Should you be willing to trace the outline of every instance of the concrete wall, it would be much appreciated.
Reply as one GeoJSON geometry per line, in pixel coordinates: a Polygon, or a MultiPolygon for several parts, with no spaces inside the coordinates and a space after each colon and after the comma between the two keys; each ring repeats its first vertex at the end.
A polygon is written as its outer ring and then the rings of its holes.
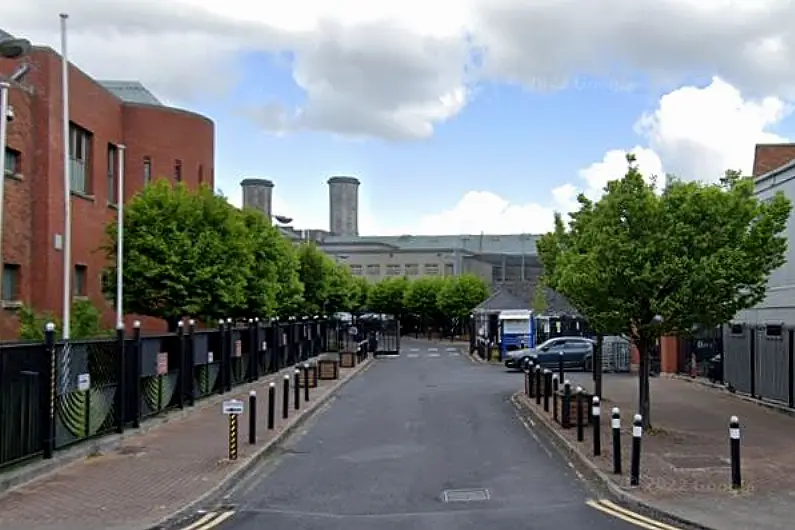
{"type": "Polygon", "coordinates": [[[255,209],[263,213],[269,220],[272,215],[272,193],[274,185],[270,180],[249,178],[243,180],[240,184],[242,189],[243,199],[243,207],[255,209]]]}
{"type": "Polygon", "coordinates": [[[328,180],[329,192],[329,211],[330,215],[329,230],[333,235],[358,236],[358,188],[360,184],[358,180],[352,177],[333,177],[328,180]]]}

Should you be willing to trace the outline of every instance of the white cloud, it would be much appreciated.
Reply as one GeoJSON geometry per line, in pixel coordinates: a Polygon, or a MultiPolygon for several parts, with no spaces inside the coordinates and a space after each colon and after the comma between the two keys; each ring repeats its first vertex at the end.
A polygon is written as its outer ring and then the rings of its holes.
{"type": "MultiPolygon", "coordinates": [[[[789,114],[793,109],[778,98],[744,99],[739,90],[717,77],[706,87],[683,87],[661,96],[656,110],[641,115],[634,128],[648,146],[639,145],[628,151],[634,154],[640,171],[647,177],[657,176],[659,185],[663,185],[665,173],[672,173],[683,179],[713,181],[720,177],[726,169],[739,169],[750,175],[755,143],[787,141],[769,130],[789,114]]],[[[592,199],[598,199],[609,181],[623,176],[627,168],[627,150],[615,149],[607,152],[602,159],[579,171],[579,181],[554,188],[548,201],[543,203],[513,204],[507,199],[488,191],[470,191],[453,207],[440,213],[423,217],[413,229],[417,233],[475,233],[546,232],[551,228],[555,211],[566,213],[577,209],[576,197],[581,192],[592,199]]]]}
{"type": "Polygon", "coordinates": [[[260,113],[247,108],[253,119],[272,129],[319,129],[352,136],[376,136],[391,139],[424,138],[432,134],[435,125],[455,116],[472,98],[472,85],[482,79],[516,82],[534,90],[578,89],[572,77],[588,74],[635,78],[644,74],[663,81],[680,81],[695,73],[715,74],[752,95],[795,96],[795,34],[789,25],[795,16],[795,3],[788,0],[658,0],[653,6],[629,0],[604,0],[596,4],[562,0],[383,0],[376,2],[361,0],[270,2],[191,0],[31,0],[0,3],[0,20],[5,29],[58,48],[58,11],[70,12],[71,58],[93,75],[104,78],[135,77],[169,101],[187,102],[199,93],[219,94],[238,80],[238,53],[247,51],[290,52],[295,83],[305,91],[307,101],[298,108],[285,107],[282,102],[263,101],[260,113]]]}

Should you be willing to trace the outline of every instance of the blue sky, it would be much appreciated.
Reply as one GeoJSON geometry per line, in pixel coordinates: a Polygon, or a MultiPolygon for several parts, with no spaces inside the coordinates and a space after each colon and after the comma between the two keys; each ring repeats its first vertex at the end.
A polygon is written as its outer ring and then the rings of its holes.
{"type": "MultiPolygon", "coordinates": [[[[293,80],[292,72],[284,58],[258,53],[243,58],[244,76],[226,100],[194,103],[194,107],[215,119],[217,127],[217,186],[236,203],[240,201],[238,181],[247,176],[270,178],[275,182],[275,201],[302,227],[327,228],[326,178],[333,175],[354,175],[362,181],[361,195],[367,209],[378,218],[377,226],[362,226],[362,232],[383,231],[401,233],[401,227],[416,227],[416,219],[453,208],[469,190],[492,192],[513,204],[552,203],[552,189],[571,183],[581,188],[577,172],[602,159],[610,149],[627,149],[647,143],[633,128],[641,114],[655,110],[662,95],[677,88],[640,84],[624,86],[604,79],[583,77],[560,91],[538,92],[503,83],[489,82],[479,84],[472,100],[460,114],[437,126],[431,138],[405,141],[389,141],[376,138],[350,140],[328,132],[303,131],[277,135],[263,129],[239,109],[262,99],[284,102],[290,106],[301,106],[306,98],[293,80]]],[[[795,124],[790,120],[770,129],[785,136],[795,136],[795,124]]],[[[694,86],[707,87],[712,79],[707,77],[694,86]]],[[[753,144],[747,145],[748,155],[752,154],[753,144]]]]}

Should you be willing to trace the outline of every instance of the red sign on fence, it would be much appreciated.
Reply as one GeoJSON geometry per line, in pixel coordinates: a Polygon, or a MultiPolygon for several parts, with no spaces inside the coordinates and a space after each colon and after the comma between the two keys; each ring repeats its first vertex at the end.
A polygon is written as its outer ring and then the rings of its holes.
{"type": "Polygon", "coordinates": [[[234,346],[235,346],[234,351],[234,357],[241,357],[242,355],[242,341],[240,340],[236,340],[234,346]]]}
{"type": "Polygon", "coordinates": [[[166,375],[168,372],[168,353],[162,352],[157,354],[157,375],[166,375]]]}

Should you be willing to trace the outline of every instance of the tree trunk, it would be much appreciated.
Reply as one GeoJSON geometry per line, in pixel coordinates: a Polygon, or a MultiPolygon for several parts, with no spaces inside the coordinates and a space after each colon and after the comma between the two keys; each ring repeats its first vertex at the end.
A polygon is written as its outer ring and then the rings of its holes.
{"type": "Polygon", "coordinates": [[[651,344],[649,339],[645,337],[641,337],[637,343],[640,361],[639,366],[639,382],[638,389],[639,391],[638,412],[642,417],[644,430],[651,428],[650,405],[650,389],[649,385],[650,373],[650,362],[649,349],[651,344]]]}
{"type": "Polygon", "coordinates": [[[601,400],[602,396],[603,370],[603,354],[602,350],[603,346],[603,334],[597,334],[597,342],[592,360],[592,368],[595,393],[601,400]]]}

